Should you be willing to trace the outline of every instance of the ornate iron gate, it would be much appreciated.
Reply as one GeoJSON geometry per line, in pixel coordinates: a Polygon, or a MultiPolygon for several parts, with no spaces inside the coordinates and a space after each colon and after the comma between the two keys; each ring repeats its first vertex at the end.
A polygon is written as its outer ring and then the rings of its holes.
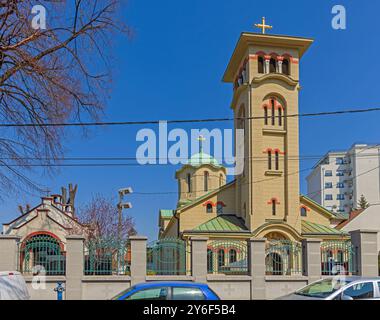
{"type": "Polygon", "coordinates": [[[148,275],[186,275],[187,265],[186,266],[187,258],[190,253],[186,247],[186,242],[180,239],[174,238],[165,238],[149,243],[147,249],[147,269],[148,275]]]}
{"type": "Polygon", "coordinates": [[[351,241],[325,241],[321,243],[321,265],[322,275],[335,275],[340,274],[344,275],[357,274],[357,261],[356,248],[352,245],[351,241]]]}
{"type": "Polygon", "coordinates": [[[63,243],[49,235],[44,235],[36,235],[22,242],[19,249],[19,262],[20,272],[27,274],[32,274],[43,273],[46,275],[65,275],[66,267],[66,260],[63,243]]]}

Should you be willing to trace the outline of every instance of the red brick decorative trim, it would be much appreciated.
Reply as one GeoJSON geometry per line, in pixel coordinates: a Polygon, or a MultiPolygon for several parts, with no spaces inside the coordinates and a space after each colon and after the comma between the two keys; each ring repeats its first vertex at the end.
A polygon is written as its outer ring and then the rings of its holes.
{"type": "Polygon", "coordinates": [[[214,207],[217,205],[211,201],[206,201],[208,202],[203,203],[204,208],[205,207],[210,204],[214,207]]]}
{"type": "Polygon", "coordinates": [[[226,205],[223,201],[219,201],[215,204],[218,205],[220,204],[224,207],[226,207],[226,205]]]}
{"type": "Polygon", "coordinates": [[[272,198],[266,203],[269,205],[271,205],[274,200],[277,205],[281,204],[280,203],[278,199],[279,198],[274,198],[276,197],[272,198]]]}
{"type": "Polygon", "coordinates": [[[308,212],[312,211],[309,209],[311,208],[306,207],[308,206],[302,205],[300,206],[300,210],[303,208],[308,212]]]}

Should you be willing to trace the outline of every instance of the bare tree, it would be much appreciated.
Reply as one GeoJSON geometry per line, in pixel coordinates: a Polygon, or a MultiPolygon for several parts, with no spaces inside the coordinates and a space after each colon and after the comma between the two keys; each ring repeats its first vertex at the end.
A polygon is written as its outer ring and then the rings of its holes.
{"type": "MultiPolygon", "coordinates": [[[[81,223],[91,226],[94,231],[93,236],[105,238],[112,238],[116,239],[118,234],[118,210],[115,201],[98,194],[92,198],[92,200],[82,208],[77,211],[77,217],[81,223]]],[[[134,219],[128,216],[124,216],[122,220],[121,231],[121,238],[124,239],[131,235],[136,235],[135,225],[133,220],[134,219]]]]}
{"type": "Polygon", "coordinates": [[[26,170],[31,170],[34,160],[47,167],[63,155],[64,126],[47,126],[43,124],[59,124],[70,121],[97,120],[101,115],[108,97],[110,80],[110,40],[115,32],[129,33],[129,29],[117,20],[117,10],[120,0],[42,0],[38,1],[26,0],[0,0],[0,124],[14,124],[18,126],[0,127],[0,188],[7,191],[21,181],[23,186],[42,189],[25,176],[26,170]],[[42,4],[47,10],[47,28],[36,30],[32,28],[33,15],[30,9],[37,4],[42,4]],[[27,123],[33,126],[20,126],[27,123]]]}

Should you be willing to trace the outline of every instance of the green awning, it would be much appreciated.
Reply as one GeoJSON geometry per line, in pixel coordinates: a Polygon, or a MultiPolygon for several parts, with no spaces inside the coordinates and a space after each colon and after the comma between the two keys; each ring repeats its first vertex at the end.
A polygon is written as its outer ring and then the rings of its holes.
{"type": "Polygon", "coordinates": [[[221,215],[214,218],[200,225],[192,230],[194,231],[217,232],[245,232],[248,230],[244,224],[242,219],[234,215],[221,215]]]}
{"type": "Polygon", "coordinates": [[[302,235],[319,235],[317,234],[324,235],[346,235],[348,234],[344,232],[327,226],[303,220],[302,221],[302,235]]]}

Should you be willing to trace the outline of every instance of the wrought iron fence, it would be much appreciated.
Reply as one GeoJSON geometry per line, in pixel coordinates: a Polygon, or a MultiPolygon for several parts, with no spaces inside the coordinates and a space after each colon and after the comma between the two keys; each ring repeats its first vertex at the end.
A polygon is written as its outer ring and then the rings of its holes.
{"type": "Polygon", "coordinates": [[[147,271],[148,275],[186,275],[189,266],[190,260],[190,251],[187,247],[186,242],[180,239],[174,238],[165,238],[149,243],[147,247],[147,271]]]}
{"type": "Polygon", "coordinates": [[[129,240],[120,240],[112,238],[93,238],[95,239],[90,239],[85,242],[84,269],[84,275],[126,275],[130,274],[130,263],[131,259],[130,250],[130,244],[129,240]]]}
{"type": "Polygon", "coordinates": [[[19,271],[24,274],[43,274],[48,276],[59,275],[65,275],[66,267],[66,258],[64,248],[64,243],[56,239],[49,235],[41,234],[30,237],[21,243],[19,244],[19,271]]]}
{"type": "Polygon", "coordinates": [[[232,240],[217,240],[208,243],[207,256],[207,268],[209,274],[220,274],[243,275],[248,274],[248,256],[247,254],[248,250],[246,241],[232,240]]]}
{"type": "Polygon", "coordinates": [[[284,240],[273,240],[267,242],[266,247],[266,275],[302,275],[302,247],[301,243],[284,240]]]}
{"type": "Polygon", "coordinates": [[[346,241],[325,241],[321,243],[321,267],[322,275],[336,275],[340,274],[345,275],[352,275],[357,274],[358,270],[357,265],[357,259],[356,248],[352,244],[350,240],[346,241]]]}

